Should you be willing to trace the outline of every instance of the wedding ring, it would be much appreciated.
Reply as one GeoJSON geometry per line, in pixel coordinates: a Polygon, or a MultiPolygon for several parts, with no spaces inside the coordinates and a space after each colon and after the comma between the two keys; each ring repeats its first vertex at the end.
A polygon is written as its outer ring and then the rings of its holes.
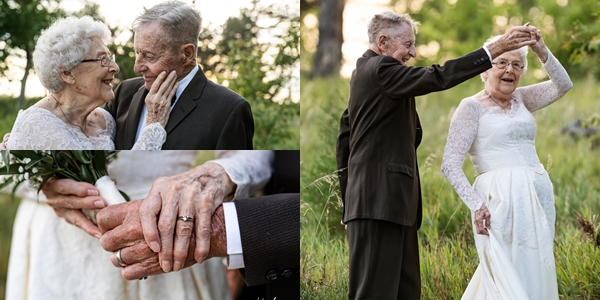
{"type": "Polygon", "coordinates": [[[121,257],[121,249],[118,249],[116,253],[116,258],[119,264],[123,267],[127,267],[127,266],[123,261],[121,257]]]}
{"type": "Polygon", "coordinates": [[[178,219],[185,221],[193,221],[194,219],[193,217],[187,216],[178,216],[178,219]]]}

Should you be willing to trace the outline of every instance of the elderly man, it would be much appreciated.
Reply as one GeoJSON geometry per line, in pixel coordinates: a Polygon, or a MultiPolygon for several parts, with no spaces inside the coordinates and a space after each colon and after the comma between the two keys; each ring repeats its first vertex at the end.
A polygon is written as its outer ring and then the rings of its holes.
{"type": "Polygon", "coordinates": [[[146,108],[144,100],[158,75],[163,71],[169,72],[175,69],[179,83],[175,97],[172,102],[172,109],[166,128],[167,138],[161,149],[188,149],[193,150],[204,149],[251,150],[254,131],[253,119],[249,103],[241,96],[226,88],[208,80],[197,64],[196,57],[198,38],[201,25],[201,18],[199,12],[181,1],[167,1],[146,10],[134,20],[134,44],[136,55],[134,70],[143,76],[122,82],[115,91],[115,99],[104,107],[113,115],[117,123],[115,142],[116,149],[131,149],[145,123],[146,108]]]}
{"type": "Polygon", "coordinates": [[[336,152],[341,192],[344,205],[343,221],[347,226],[347,235],[349,247],[349,299],[420,299],[420,279],[417,231],[421,223],[421,195],[416,150],[421,141],[422,131],[415,105],[415,97],[421,95],[450,88],[491,68],[491,60],[504,52],[536,43],[534,28],[523,26],[512,28],[496,42],[454,60],[447,61],[444,66],[418,67],[406,66],[407,61],[416,56],[415,39],[418,24],[408,16],[387,12],[373,16],[368,26],[369,48],[358,61],[351,77],[348,107],[342,114],[336,152]]]}

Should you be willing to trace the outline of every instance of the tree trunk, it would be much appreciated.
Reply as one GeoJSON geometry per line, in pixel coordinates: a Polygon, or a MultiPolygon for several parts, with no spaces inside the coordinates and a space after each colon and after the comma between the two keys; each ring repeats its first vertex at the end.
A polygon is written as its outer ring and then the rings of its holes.
{"type": "Polygon", "coordinates": [[[32,52],[30,49],[26,49],[26,61],[27,59],[25,70],[23,77],[21,81],[21,90],[20,95],[17,102],[17,108],[22,108],[25,104],[25,89],[28,76],[29,72],[32,67],[32,52]]]}
{"type": "Polygon", "coordinates": [[[313,63],[313,70],[311,74],[313,76],[325,77],[339,72],[342,60],[342,51],[341,51],[343,40],[342,26],[343,24],[343,13],[345,0],[321,0],[319,6],[320,10],[319,21],[319,40],[313,63]]]}

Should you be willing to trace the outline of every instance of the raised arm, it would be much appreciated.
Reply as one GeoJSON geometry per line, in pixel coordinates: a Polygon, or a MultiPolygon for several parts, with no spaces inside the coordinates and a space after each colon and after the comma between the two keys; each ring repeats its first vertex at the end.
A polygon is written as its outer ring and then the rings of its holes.
{"type": "Polygon", "coordinates": [[[520,88],[517,89],[517,92],[521,93],[524,104],[530,112],[538,110],[547,106],[559,99],[563,96],[571,89],[573,85],[566,71],[560,63],[552,54],[545,45],[540,33],[536,44],[530,47],[537,55],[550,78],[550,80],[541,83],[520,88]]]}
{"type": "Polygon", "coordinates": [[[482,108],[475,98],[467,98],[461,102],[454,114],[451,122],[447,141],[443,157],[441,171],[453,187],[464,203],[468,206],[471,211],[476,211],[482,206],[483,202],[478,196],[467,179],[462,168],[466,155],[470,148],[477,134],[479,116],[482,108]]]}

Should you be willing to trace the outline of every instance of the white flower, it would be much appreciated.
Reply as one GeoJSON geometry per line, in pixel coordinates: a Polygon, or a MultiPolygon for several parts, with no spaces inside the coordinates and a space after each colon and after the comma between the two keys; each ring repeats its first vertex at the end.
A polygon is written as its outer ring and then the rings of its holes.
{"type": "Polygon", "coordinates": [[[29,173],[25,172],[27,173],[24,173],[24,178],[27,180],[29,180],[29,173]]]}
{"type": "Polygon", "coordinates": [[[23,167],[21,166],[19,166],[19,170],[18,168],[19,173],[23,173],[24,171],[23,167]]]}
{"type": "Polygon", "coordinates": [[[23,181],[24,177],[23,173],[22,175],[21,173],[18,177],[18,181],[21,182],[19,181],[23,181]]]}
{"type": "Polygon", "coordinates": [[[31,160],[31,159],[27,157],[23,159],[23,161],[26,165],[27,164],[32,161],[31,160]]]}
{"type": "Polygon", "coordinates": [[[38,171],[37,167],[33,167],[32,170],[32,174],[36,174],[38,171]]]}

